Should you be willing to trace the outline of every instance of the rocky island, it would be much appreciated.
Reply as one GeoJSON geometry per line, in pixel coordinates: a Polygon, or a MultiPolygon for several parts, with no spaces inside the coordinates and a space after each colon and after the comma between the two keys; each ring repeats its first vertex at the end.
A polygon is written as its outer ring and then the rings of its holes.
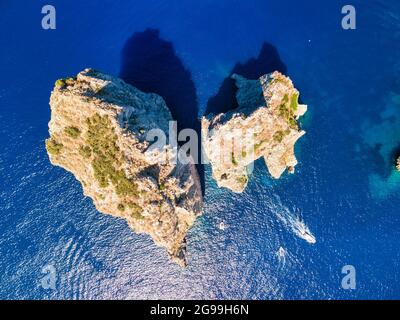
{"type": "Polygon", "coordinates": [[[286,169],[292,174],[297,163],[294,151],[294,145],[299,138],[304,135],[305,131],[301,130],[297,121],[307,110],[307,106],[298,103],[299,93],[294,87],[292,81],[287,77],[278,72],[274,72],[263,76],[256,80],[248,80],[236,74],[232,76],[238,89],[236,96],[238,108],[223,114],[211,114],[202,118],[202,138],[204,151],[212,167],[213,176],[219,186],[227,188],[240,194],[246,187],[248,182],[248,166],[260,157],[264,158],[267,167],[272,177],[278,179],[286,169]]]}
{"type": "Polygon", "coordinates": [[[185,252],[185,235],[201,212],[202,200],[200,181],[194,164],[184,164],[161,161],[161,154],[173,155],[174,150],[168,145],[149,157],[144,154],[150,144],[145,138],[145,133],[152,129],[160,129],[167,132],[172,116],[163,99],[155,94],[142,92],[119,79],[91,69],[86,69],[73,78],[61,79],[57,81],[50,98],[51,118],[49,125],[50,136],[46,141],[46,147],[51,163],[72,173],[82,185],[84,194],[92,199],[97,210],[124,219],[135,232],[149,234],[156,244],[165,248],[173,260],[182,266],[186,265],[185,252]]]}
{"type": "MultiPolygon", "coordinates": [[[[202,211],[202,195],[201,186],[195,164],[170,161],[178,151],[170,143],[153,149],[152,141],[148,141],[147,134],[153,130],[168,132],[172,116],[163,98],[153,93],[144,93],[118,78],[90,69],[85,69],[75,77],[57,80],[50,99],[51,117],[49,124],[50,137],[46,141],[46,147],[51,163],[72,173],[81,184],[85,195],[91,198],[98,211],[125,219],[134,232],[150,234],[156,244],[165,248],[173,260],[182,266],[186,265],[186,234],[202,211]]],[[[277,71],[255,80],[248,80],[238,75],[232,76],[236,83],[238,108],[224,114],[215,115],[211,114],[202,118],[202,141],[205,154],[212,166],[213,176],[219,186],[228,188],[235,192],[243,192],[248,182],[249,165],[262,156],[272,177],[279,178],[286,169],[293,173],[297,162],[294,152],[294,144],[305,132],[301,130],[297,121],[306,111],[307,107],[298,103],[299,93],[294,87],[290,79],[277,71]]]]}

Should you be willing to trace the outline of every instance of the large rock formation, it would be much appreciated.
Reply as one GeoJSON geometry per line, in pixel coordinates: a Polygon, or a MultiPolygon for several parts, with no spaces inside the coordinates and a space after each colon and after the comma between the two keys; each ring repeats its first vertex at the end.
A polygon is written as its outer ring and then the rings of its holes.
{"type": "Polygon", "coordinates": [[[298,127],[297,119],[307,111],[307,106],[298,103],[299,93],[294,87],[291,80],[278,72],[262,76],[259,80],[248,80],[238,75],[232,75],[238,88],[237,95],[238,108],[225,114],[215,115],[211,114],[202,118],[202,130],[203,148],[212,168],[213,176],[219,186],[228,188],[235,192],[243,192],[248,182],[248,175],[249,165],[259,158],[263,157],[270,173],[273,178],[279,178],[287,168],[292,174],[297,163],[294,153],[295,142],[306,133],[298,127]]]}
{"type": "Polygon", "coordinates": [[[152,93],[146,94],[116,78],[87,68],[76,77],[57,81],[50,100],[51,118],[49,125],[50,138],[46,140],[46,147],[52,164],[59,166],[71,172],[81,182],[84,194],[92,199],[97,209],[101,212],[126,219],[130,227],[136,232],[149,234],[159,246],[165,247],[172,259],[181,265],[185,265],[185,235],[194,222],[196,217],[201,214],[202,199],[200,182],[194,165],[176,163],[164,159],[164,155],[171,159],[176,151],[168,145],[161,149],[153,150],[149,155],[146,151],[151,143],[144,138],[149,129],[160,129],[168,133],[169,121],[173,119],[162,97],[152,93]]]}

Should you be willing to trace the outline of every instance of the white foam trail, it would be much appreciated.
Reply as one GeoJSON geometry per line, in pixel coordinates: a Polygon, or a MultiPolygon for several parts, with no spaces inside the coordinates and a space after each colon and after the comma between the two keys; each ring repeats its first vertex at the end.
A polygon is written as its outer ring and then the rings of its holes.
{"type": "Polygon", "coordinates": [[[287,254],[286,250],[282,247],[280,247],[278,251],[277,250],[276,254],[278,257],[279,262],[280,266],[284,268],[286,264],[286,254],[287,254]]]}
{"type": "Polygon", "coordinates": [[[314,244],[316,243],[316,239],[304,222],[297,214],[291,212],[288,208],[283,205],[278,206],[280,207],[275,208],[274,212],[281,222],[288,228],[297,236],[303,239],[309,243],[314,244]]]}

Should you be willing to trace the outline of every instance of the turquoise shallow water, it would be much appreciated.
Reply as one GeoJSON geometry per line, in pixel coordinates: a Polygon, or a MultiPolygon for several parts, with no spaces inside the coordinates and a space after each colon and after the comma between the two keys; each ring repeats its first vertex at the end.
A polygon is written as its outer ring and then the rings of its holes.
{"type": "Polygon", "coordinates": [[[57,11],[57,30],[45,31],[40,28],[42,2],[3,1],[0,5],[0,109],[0,297],[43,299],[155,298],[302,299],[399,298],[400,289],[398,240],[400,233],[400,177],[393,169],[394,156],[400,146],[400,101],[399,97],[400,7],[397,1],[352,1],[357,10],[357,31],[344,31],[340,26],[342,1],[328,1],[322,5],[317,1],[206,1],[198,3],[187,1],[84,1],[53,1],[57,11]],[[295,175],[272,181],[261,161],[257,161],[246,192],[239,195],[216,187],[208,167],[204,168],[205,191],[205,212],[188,235],[188,268],[182,269],[170,262],[162,249],[155,247],[149,237],[132,233],[123,221],[97,213],[90,200],[84,197],[79,183],[66,171],[50,166],[44,147],[50,113],[48,105],[49,95],[55,79],[75,74],[85,67],[93,67],[121,77],[142,89],[161,93],[183,126],[196,127],[195,117],[215,108],[228,108],[234,103],[232,88],[225,78],[233,71],[254,78],[273,69],[282,70],[292,78],[309,110],[301,124],[307,133],[296,146],[299,163],[295,175]],[[357,269],[357,290],[341,289],[341,268],[348,263],[357,269]],[[42,269],[49,265],[55,268],[57,278],[54,290],[41,287],[42,269]],[[293,226],[303,221],[318,240],[313,246],[297,236],[293,226]],[[281,247],[286,251],[285,260],[277,254],[281,247]],[[221,221],[226,225],[225,231],[219,228],[221,221]]]}

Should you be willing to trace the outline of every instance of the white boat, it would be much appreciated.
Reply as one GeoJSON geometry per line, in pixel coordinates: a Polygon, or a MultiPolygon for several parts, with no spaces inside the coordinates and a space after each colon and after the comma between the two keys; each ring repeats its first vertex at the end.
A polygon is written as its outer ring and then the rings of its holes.
{"type": "Polygon", "coordinates": [[[280,247],[277,253],[279,257],[285,257],[286,253],[286,250],[282,247],[280,247]]]}
{"type": "Polygon", "coordinates": [[[301,238],[302,238],[308,242],[312,244],[314,244],[316,243],[316,239],[314,235],[312,235],[310,231],[308,229],[304,224],[301,224],[305,227],[299,228],[299,233],[301,238]]]}

